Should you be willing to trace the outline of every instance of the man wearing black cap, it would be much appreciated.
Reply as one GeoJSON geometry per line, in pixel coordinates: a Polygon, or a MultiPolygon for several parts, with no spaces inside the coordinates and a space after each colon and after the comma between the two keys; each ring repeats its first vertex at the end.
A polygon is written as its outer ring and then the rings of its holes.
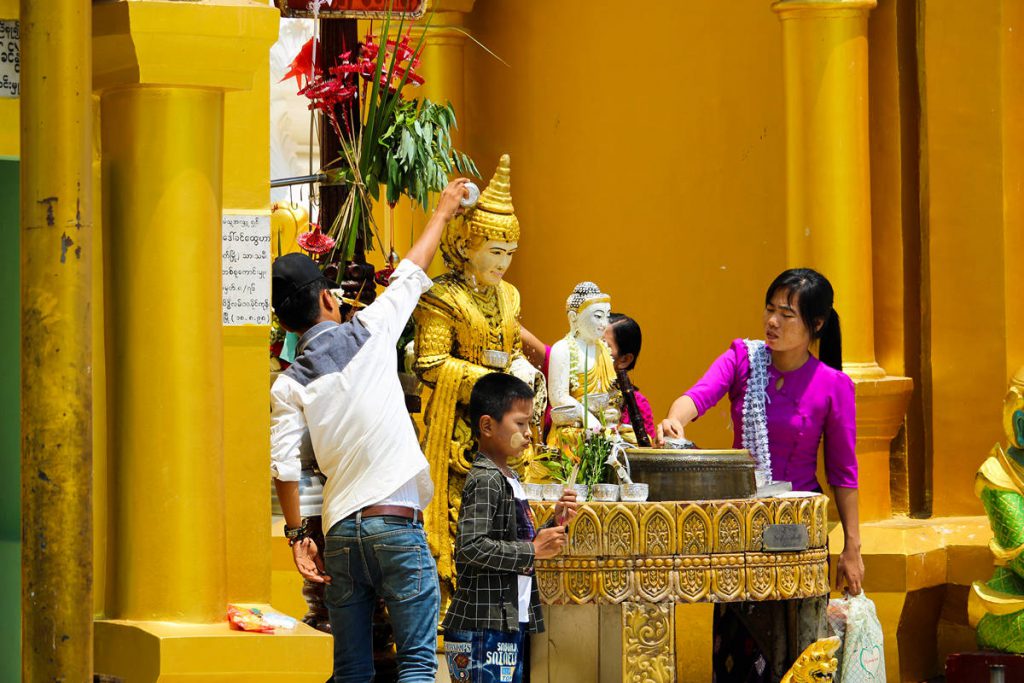
{"type": "Polygon", "coordinates": [[[434,493],[428,464],[420,449],[405,403],[396,368],[396,344],[421,294],[433,285],[424,271],[437,251],[443,229],[467,194],[464,178],[449,183],[423,233],[394,272],[383,295],[348,322],[342,322],[342,309],[330,290],[337,288],[306,255],[282,255],[273,265],[273,308],[283,327],[301,335],[293,364],[277,378],[272,388],[271,467],[296,565],[305,580],[327,584],[326,600],[335,639],[334,682],[368,683],[373,677],[371,619],[378,596],[386,602],[395,634],[400,683],[433,683],[436,672],[436,631],[440,602],[435,565],[422,527],[422,512],[434,493]],[[300,517],[298,489],[301,444],[305,436],[311,442],[318,468],[327,478],[323,491],[323,526],[327,531],[322,561],[300,517]]]}

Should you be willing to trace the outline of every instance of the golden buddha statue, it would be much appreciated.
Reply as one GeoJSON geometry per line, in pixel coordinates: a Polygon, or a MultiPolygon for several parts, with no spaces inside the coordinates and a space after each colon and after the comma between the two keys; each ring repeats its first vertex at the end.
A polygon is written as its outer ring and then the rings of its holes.
{"type": "Polygon", "coordinates": [[[566,312],[570,329],[568,336],[552,345],[549,363],[548,394],[552,409],[553,426],[548,437],[548,446],[573,450],[583,427],[592,428],[601,426],[604,412],[609,406],[609,399],[616,388],[616,373],[610,349],[603,337],[609,323],[611,299],[593,282],[582,282],[576,286],[566,302],[566,312]]]}
{"type": "Polygon", "coordinates": [[[833,680],[838,668],[838,661],[835,655],[841,644],[840,638],[832,636],[813,642],[805,649],[782,679],[780,683],[827,683],[833,680]]]}
{"type": "MultiPolygon", "coordinates": [[[[468,420],[468,405],[472,388],[480,377],[493,371],[510,372],[534,387],[537,394],[534,414],[542,417],[547,394],[542,375],[523,357],[520,327],[520,294],[516,288],[502,279],[518,246],[520,228],[510,196],[510,157],[503,154],[492,179],[471,210],[447,224],[440,249],[449,272],[435,279],[433,287],[421,297],[414,314],[416,327],[414,371],[432,391],[425,410],[422,448],[429,462],[436,495],[425,512],[425,525],[431,550],[436,559],[444,598],[448,599],[454,586],[454,537],[464,481],[473,461],[476,447],[468,420]]],[[[521,472],[523,462],[509,463],[521,472]]]]}

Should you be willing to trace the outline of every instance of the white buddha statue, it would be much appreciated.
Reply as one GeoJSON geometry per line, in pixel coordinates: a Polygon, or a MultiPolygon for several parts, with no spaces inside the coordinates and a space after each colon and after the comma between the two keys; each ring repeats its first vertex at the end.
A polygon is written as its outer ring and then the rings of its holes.
{"type": "Polygon", "coordinates": [[[591,282],[582,282],[576,286],[565,304],[570,331],[567,336],[552,346],[549,363],[548,392],[554,425],[548,439],[548,445],[558,447],[572,447],[581,427],[593,428],[601,426],[600,416],[608,404],[609,395],[613,392],[616,375],[610,349],[602,337],[608,325],[611,305],[609,296],[601,292],[597,285],[591,282]],[[569,419],[560,417],[569,414],[569,419]]]}

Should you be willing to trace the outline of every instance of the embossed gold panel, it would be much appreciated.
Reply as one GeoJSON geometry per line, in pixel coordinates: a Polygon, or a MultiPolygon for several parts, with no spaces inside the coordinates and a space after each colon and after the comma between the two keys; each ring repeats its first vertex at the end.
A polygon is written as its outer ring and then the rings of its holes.
{"type": "Polygon", "coordinates": [[[604,519],[604,554],[610,556],[619,556],[632,557],[638,554],[640,532],[636,513],[623,505],[617,505],[607,510],[604,519]]]}
{"type": "Polygon", "coordinates": [[[656,504],[643,509],[641,519],[640,552],[641,556],[668,556],[674,554],[677,546],[675,510],[673,505],[656,504]]]}
{"type": "Polygon", "coordinates": [[[681,507],[678,516],[678,554],[683,555],[702,555],[711,552],[711,537],[712,523],[710,518],[702,506],[695,504],[689,504],[681,507]]]}
{"type": "Polygon", "coordinates": [[[737,505],[728,503],[719,506],[715,513],[713,521],[713,532],[712,553],[733,553],[742,552],[746,548],[743,517],[737,505]]]}
{"type": "MultiPolygon", "coordinates": [[[[586,503],[570,527],[568,552],[555,560],[537,560],[537,579],[542,601],[547,604],[586,603],[618,604],[635,602],[656,603],[728,602],[750,600],[792,599],[828,594],[825,496],[800,499],[761,499],[724,501],[627,503],[586,503]],[[761,553],[761,537],[766,526],[775,523],[802,523],[809,527],[810,549],[794,553],[761,553]]],[[[535,506],[537,520],[549,519],[553,504],[538,502],[535,506]]]]}

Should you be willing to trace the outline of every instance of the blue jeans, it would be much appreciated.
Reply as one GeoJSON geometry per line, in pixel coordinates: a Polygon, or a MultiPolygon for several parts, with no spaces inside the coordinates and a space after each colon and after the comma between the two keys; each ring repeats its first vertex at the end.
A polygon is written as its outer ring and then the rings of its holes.
{"type": "Polygon", "coordinates": [[[526,664],[524,644],[527,636],[523,624],[518,632],[509,632],[489,630],[467,631],[448,629],[445,633],[445,651],[452,683],[521,683],[526,664]]]}
{"type": "Polygon", "coordinates": [[[440,602],[436,565],[429,551],[422,523],[391,516],[363,518],[358,513],[335,524],[327,533],[324,560],[331,582],[327,587],[325,596],[334,638],[334,683],[369,683],[374,675],[372,652],[372,617],[378,595],[385,601],[394,633],[400,683],[434,683],[437,668],[436,641],[440,602]]]}

